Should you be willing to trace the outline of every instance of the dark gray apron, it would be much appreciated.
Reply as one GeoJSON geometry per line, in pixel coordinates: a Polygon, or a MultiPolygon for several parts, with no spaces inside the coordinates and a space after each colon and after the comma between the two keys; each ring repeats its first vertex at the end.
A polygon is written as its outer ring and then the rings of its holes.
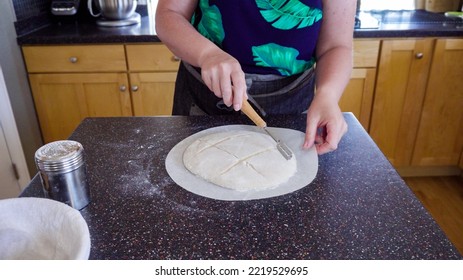
{"type": "MultiPolygon", "coordinates": [[[[259,111],[262,116],[268,115],[285,114],[300,114],[306,112],[313,98],[315,83],[315,74],[314,67],[301,74],[288,77],[283,77],[275,75],[268,75],[246,74],[245,76],[249,101],[255,109],[259,111]]],[[[191,115],[206,114],[211,115],[240,114],[224,104],[222,99],[215,96],[204,83],[201,78],[200,69],[192,66],[182,61],[180,65],[176,81],[173,110],[173,115],[191,115]]]]}

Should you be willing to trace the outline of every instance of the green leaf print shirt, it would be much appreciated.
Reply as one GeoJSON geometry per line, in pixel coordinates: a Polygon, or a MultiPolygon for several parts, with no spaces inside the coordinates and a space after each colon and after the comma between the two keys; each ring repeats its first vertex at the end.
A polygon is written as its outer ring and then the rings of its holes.
{"type": "Polygon", "coordinates": [[[201,34],[219,46],[224,50],[240,61],[243,71],[247,73],[262,74],[276,74],[284,76],[288,76],[301,73],[312,67],[315,62],[315,50],[322,19],[322,0],[198,0],[198,6],[192,19],[192,23],[201,34]]]}

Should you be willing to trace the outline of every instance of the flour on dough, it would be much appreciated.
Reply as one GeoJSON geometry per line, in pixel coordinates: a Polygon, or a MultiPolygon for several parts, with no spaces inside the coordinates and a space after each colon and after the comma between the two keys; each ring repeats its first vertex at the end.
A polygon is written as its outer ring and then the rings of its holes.
{"type": "Polygon", "coordinates": [[[240,191],[260,190],[273,188],[289,180],[297,171],[296,157],[292,157],[290,160],[286,160],[277,149],[275,141],[266,134],[244,130],[242,131],[235,131],[221,132],[207,135],[198,139],[188,146],[183,155],[183,162],[186,168],[194,174],[201,177],[206,180],[219,186],[240,191]]]}

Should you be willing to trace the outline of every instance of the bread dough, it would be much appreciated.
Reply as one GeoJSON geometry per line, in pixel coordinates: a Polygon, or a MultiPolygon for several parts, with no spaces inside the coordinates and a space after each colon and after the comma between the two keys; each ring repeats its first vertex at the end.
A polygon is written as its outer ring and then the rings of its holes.
{"type": "Polygon", "coordinates": [[[187,147],[183,155],[183,162],[185,167],[194,174],[201,177],[207,181],[222,187],[240,191],[244,191],[270,189],[288,181],[297,171],[297,162],[295,156],[288,160],[283,157],[277,149],[275,141],[267,134],[250,131],[240,130],[238,131],[231,131],[209,134],[198,139],[187,147]]]}
{"type": "Polygon", "coordinates": [[[254,125],[235,125],[216,126],[202,130],[188,136],[176,144],[169,152],[165,161],[165,168],[171,179],[182,189],[192,194],[212,199],[224,201],[245,201],[270,198],[276,197],[292,193],[308,187],[315,178],[318,171],[318,156],[314,145],[309,149],[302,149],[305,137],[305,133],[301,131],[287,128],[273,127],[266,127],[270,132],[280,139],[290,148],[297,163],[297,171],[290,179],[274,188],[251,191],[239,191],[219,186],[213,183],[207,181],[191,172],[185,167],[183,157],[186,149],[196,140],[207,135],[221,132],[240,131],[251,131],[259,133],[263,133],[262,129],[254,125]]]}

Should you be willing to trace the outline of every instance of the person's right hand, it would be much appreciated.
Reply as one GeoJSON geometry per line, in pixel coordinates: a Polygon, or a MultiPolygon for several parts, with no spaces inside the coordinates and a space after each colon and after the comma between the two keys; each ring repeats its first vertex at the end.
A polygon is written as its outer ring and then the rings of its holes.
{"type": "Polygon", "coordinates": [[[233,106],[235,111],[239,111],[241,108],[243,100],[247,98],[247,92],[244,72],[243,72],[239,63],[234,57],[222,51],[220,51],[210,55],[206,55],[200,65],[202,78],[207,87],[218,97],[223,99],[224,104],[228,106],[233,106]]]}

